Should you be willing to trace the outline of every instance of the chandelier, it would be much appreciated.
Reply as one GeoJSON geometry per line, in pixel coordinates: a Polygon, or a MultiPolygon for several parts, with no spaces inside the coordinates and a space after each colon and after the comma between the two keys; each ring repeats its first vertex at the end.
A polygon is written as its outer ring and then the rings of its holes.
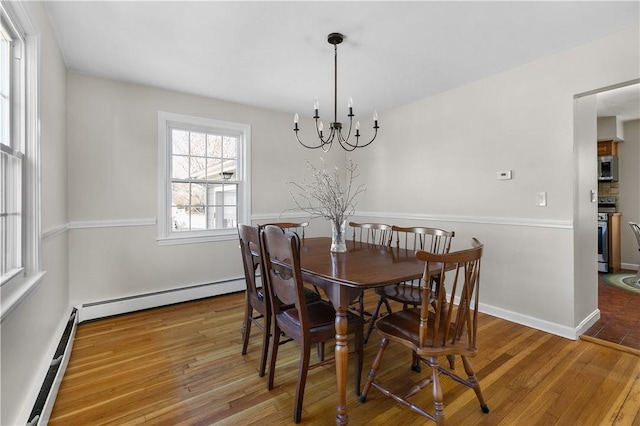
{"type": "Polygon", "coordinates": [[[300,129],[298,125],[299,118],[297,112],[294,116],[294,131],[297,139],[300,144],[307,148],[314,149],[320,148],[325,152],[329,151],[334,141],[337,141],[344,150],[348,151],[352,151],[358,148],[366,147],[374,141],[377,135],[378,128],[378,116],[375,110],[373,116],[375,133],[372,139],[364,144],[360,144],[360,123],[356,120],[355,129],[355,143],[350,142],[354,114],[353,113],[353,102],[351,97],[348,101],[348,112],[349,122],[348,131],[345,138],[342,132],[342,123],[337,120],[337,45],[341,43],[344,39],[343,35],[339,33],[330,33],[327,39],[330,44],[334,45],[334,121],[330,123],[330,130],[328,135],[325,135],[323,122],[320,120],[318,99],[316,98],[314,104],[314,111],[315,127],[319,140],[316,145],[307,145],[300,140],[298,133],[300,129]]]}

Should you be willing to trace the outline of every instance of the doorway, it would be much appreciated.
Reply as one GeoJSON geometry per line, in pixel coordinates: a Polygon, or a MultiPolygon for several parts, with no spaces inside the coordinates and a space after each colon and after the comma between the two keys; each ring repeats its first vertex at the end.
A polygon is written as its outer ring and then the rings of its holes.
{"type": "MultiPolygon", "coordinates": [[[[614,212],[621,214],[620,227],[620,259],[615,267],[616,271],[634,273],[638,265],[637,246],[627,222],[640,220],[640,116],[640,82],[635,81],[593,92],[576,104],[576,126],[581,120],[587,120],[595,108],[597,141],[613,140],[617,148],[616,154],[622,162],[619,171],[625,170],[616,181],[598,182],[597,194],[598,206],[597,216],[600,220],[604,213],[610,215],[614,212]],[[610,203],[606,205],[599,202],[603,199],[610,203]]],[[[640,294],[634,294],[609,285],[605,279],[605,274],[614,270],[600,267],[594,272],[596,284],[597,306],[600,318],[585,332],[585,336],[592,336],[610,343],[640,350],[640,318],[638,314],[640,307],[640,294]]],[[[593,145],[593,130],[591,123],[582,131],[593,145]]],[[[577,141],[579,151],[591,151],[586,141],[577,141]]],[[[593,221],[593,236],[598,235],[601,221],[593,221]]],[[[576,206],[586,215],[590,209],[585,206],[576,206]]],[[[590,291],[594,287],[589,286],[579,291],[590,291]]],[[[592,161],[597,164],[597,153],[592,161]]],[[[582,157],[582,161],[587,161],[588,155],[582,157]]],[[[576,279],[581,273],[576,269],[576,279]]],[[[591,191],[593,204],[595,194],[591,191]]],[[[576,284],[576,293],[580,290],[576,284]]],[[[580,130],[576,127],[577,135],[580,130]]]]}

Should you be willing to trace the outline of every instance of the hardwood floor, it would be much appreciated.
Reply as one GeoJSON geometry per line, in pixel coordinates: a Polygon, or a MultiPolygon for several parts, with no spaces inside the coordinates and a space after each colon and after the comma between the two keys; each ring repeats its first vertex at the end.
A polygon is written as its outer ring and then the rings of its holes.
{"type": "MultiPolygon", "coordinates": [[[[247,355],[241,356],[241,326],[245,294],[239,293],[139,312],[79,325],[69,365],[59,391],[49,425],[209,425],[292,424],[293,408],[299,348],[293,341],[280,348],[274,389],[267,392],[265,378],[257,377],[261,340],[259,330],[254,329],[247,355]]],[[[491,413],[483,415],[472,390],[443,377],[442,381],[447,425],[640,425],[640,364],[638,356],[585,341],[573,341],[482,314],[479,327],[479,355],[472,360],[491,413]]],[[[349,360],[348,403],[350,423],[354,425],[377,424],[423,425],[433,423],[372,388],[365,404],[359,403],[353,389],[353,360],[349,360]]],[[[330,425],[335,423],[336,388],[334,366],[329,365],[310,370],[306,387],[302,424],[330,425]]],[[[409,371],[410,353],[399,345],[390,343],[378,378],[393,388],[407,389],[423,375],[409,371]]],[[[378,339],[374,333],[365,348],[365,375],[377,350],[378,339]]],[[[431,390],[414,396],[416,402],[430,409],[431,390]]],[[[366,298],[367,307],[374,304],[371,291],[366,298]]],[[[463,368],[458,360],[457,369],[463,368]]]]}
{"type": "MultiPolygon", "coordinates": [[[[598,285],[598,308],[600,309],[601,317],[584,335],[631,348],[640,351],[640,294],[636,294],[622,290],[604,283],[602,279],[602,274],[599,274],[598,285]]],[[[635,273],[635,271],[621,271],[621,273],[635,273]]]]}

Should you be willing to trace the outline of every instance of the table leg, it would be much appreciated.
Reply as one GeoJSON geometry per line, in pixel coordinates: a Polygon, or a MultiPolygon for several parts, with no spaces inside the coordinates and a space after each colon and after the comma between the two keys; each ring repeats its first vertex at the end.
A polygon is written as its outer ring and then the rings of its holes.
{"type": "Polygon", "coordinates": [[[347,334],[348,319],[347,321],[346,308],[341,306],[336,309],[336,316],[335,323],[336,333],[335,360],[338,395],[338,400],[336,420],[337,425],[348,425],[347,405],[346,396],[348,357],[347,334]]]}

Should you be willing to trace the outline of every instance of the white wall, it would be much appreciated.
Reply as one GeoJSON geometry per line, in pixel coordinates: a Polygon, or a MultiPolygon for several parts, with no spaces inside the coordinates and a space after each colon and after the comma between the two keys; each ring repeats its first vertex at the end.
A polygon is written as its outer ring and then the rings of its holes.
{"type": "MultiPolygon", "coordinates": [[[[159,247],[156,241],[157,233],[156,227],[158,182],[158,110],[249,124],[252,128],[252,216],[255,222],[272,221],[293,205],[283,183],[288,180],[301,178],[306,172],[305,159],[317,160],[320,153],[303,148],[294,140],[292,116],[211,99],[148,87],[108,80],[70,72],[68,76],[69,189],[70,241],[70,289],[72,304],[83,304],[238,278],[243,275],[236,239],[220,242],[159,247]],[[147,220],[153,225],[123,227],[111,226],[118,221],[130,221],[147,220]]],[[[344,163],[344,153],[335,149],[324,157],[330,165],[344,163]]],[[[322,223],[313,226],[321,232],[330,225],[322,223]]],[[[307,129],[311,123],[302,123],[307,129]]]]}
{"type": "Polygon", "coordinates": [[[1,323],[1,384],[2,388],[0,425],[10,425],[24,423],[32,407],[62,332],[62,327],[70,314],[68,286],[68,243],[66,231],[67,216],[66,101],[66,69],[54,37],[43,4],[35,2],[27,2],[25,6],[41,35],[40,109],[41,113],[40,131],[41,135],[42,187],[42,267],[47,273],[39,286],[20,304],[11,311],[1,323]]]}
{"type": "MultiPolygon", "coordinates": [[[[355,157],[363,165],[362,176],[369,188],[361,204],[361,213],[395,222],[410,223],[417,221],[456,230],[455,247],[464,246],[473,235],[485,243],[481,299],[489,311],[568,336],[597,309],[594,295],[596,274],[592,274],[589,282],[576,283],[576,269],[592,268],[596,254],[595,228],[580,223],[587,214],[574,214],[575,195],[574,183],[579,174],[574,158],[574,95],[638,78],[640,74],[638,32],[635,28],[467,85],[433,97],[380,114],[381,131],[379,138],[370,149],[359,151],[355,157]],[[574,267],[574,242],[586,239],[592,247],[581,248],[574,267]],[[536,193],[547,191],[548,207],[536,207],[536,193]],[[497,181],[496,172],[512,169],[513,180],[497,181]]],[[[582,208],[591,209],[594,223],[596,207],[590,204],[582,208]]],[[[591,156],[596,157],[595,132],[591,156]]],[[[597,188],[594,168],[593,188],[597,188]]]]}
{"type": "Polygon", "coordinates": [[[637,266],[640,262],[640,253],[638,249],[638,244],[628,222],[632,221],[638,223],[640,222],[640,120],[624,121],[624,141],[618,144],[619,153],[620,181],[620,210],[622,214],[621,219],[621,262],[628,267],[637,266]]]}

